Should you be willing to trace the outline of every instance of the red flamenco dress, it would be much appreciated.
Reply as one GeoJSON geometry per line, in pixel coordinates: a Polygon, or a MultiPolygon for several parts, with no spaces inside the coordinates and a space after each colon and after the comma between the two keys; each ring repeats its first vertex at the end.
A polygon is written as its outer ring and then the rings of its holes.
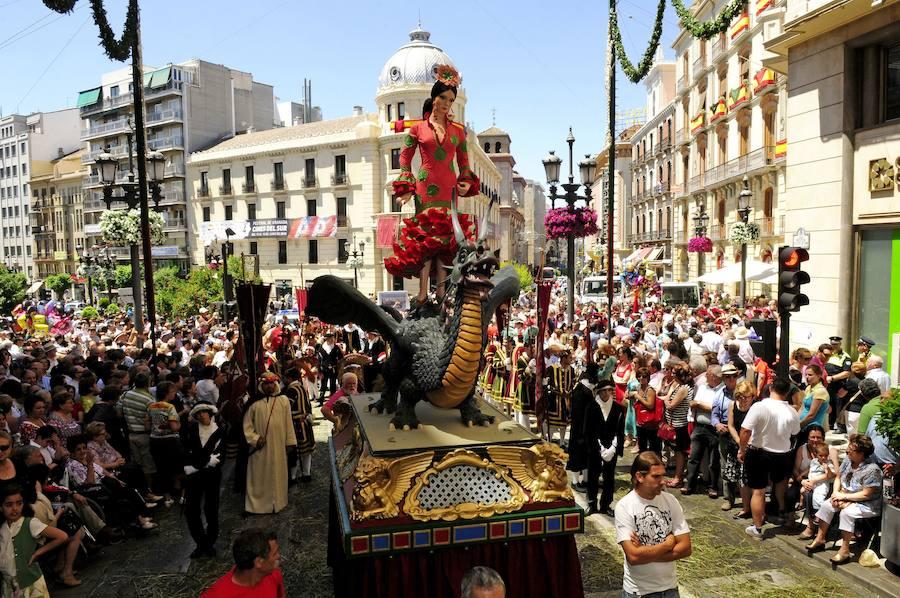
{"type": "MultiPolygon", "coordinates": [[[[398,241],[393,244],[394,255],[385,259],[385,268],[393,275],[414,278],[419,276],[424,265],[435,258],[447,265],[451,264],[458,247],[454,236],[450,213],[450,206],[456,195],[457,182],[466,182],[471,185],[465,197],[474,196],[479,193],[480,181],[469,166],[465,126],[449,120],[444,140],[439,140],[427,114],[422,121],[396,121],[393,130],[399,131],[409,127],[400,156],[401,174],[392,184],[395,197],[414,192],[416,203],[416,215],[405,219],[398,241]],[[412,173],[411,162],[418,146],[421,158],[421,165],[417,173],[412,173]],[[458,175],[454,163],[454,157],[459,166],[458,175]]],[[[460,225],[468,238],[475,238],[476,228],[468,214],[459,214],[460,225]]]]}

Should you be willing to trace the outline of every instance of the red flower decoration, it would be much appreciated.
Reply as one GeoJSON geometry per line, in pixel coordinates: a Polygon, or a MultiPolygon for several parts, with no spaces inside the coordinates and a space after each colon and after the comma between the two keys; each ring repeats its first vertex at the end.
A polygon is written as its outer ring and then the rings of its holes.
{"type": "Polygon", "coordinates": [[[597,214],[593,209],[585,207],[571,210],[567,207],[549,210],[545,217],[545,226],[548,239],[567,238],[570,233],[576,238],[591,236],[598,232],[597,221],[597,214]]]}

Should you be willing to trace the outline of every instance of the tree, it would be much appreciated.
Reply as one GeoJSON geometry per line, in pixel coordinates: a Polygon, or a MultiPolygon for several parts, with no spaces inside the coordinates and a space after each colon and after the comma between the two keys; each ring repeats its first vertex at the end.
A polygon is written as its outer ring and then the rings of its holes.
{"type": "MultiPolygon", "coordinates": [[[[115,282],[116,288],[127,287],[131,287],[131,282],[132,270],[130,265],[118,265],[115,270],[115,282]]],[[[143,275],[143,268],[140,274],[143,275]]]]}
{"type": "Polygon", "coordinates": [[[529,267],[525,264],[521,264],[510,261],[506,261],[501,264],[501,267],[511,266],[516,270],[519,277],[520,289],[524,292],[530,290],[534,281],[529,267]]]}
{"type": "Polygon", "coordinates": [[[97,309],[91,306],[87,306],[82,309],[81,318],[85,320],[94,320],[99,318],[99,313],[97,309]]]}
{"type": "Polygon", "coordinates": [[[0,265],[0,310],[4,314],[8,314],[13,308],[24,300],[27,287],[27,277],[22,273],[9,272],[4,265],[0,265]]]}
{"type": "Polygon", "coordinates": [[[60,273],[62,274],[51,274],[45,277],[44,282],[44,286],[55,294],[56,298],[61,298],[63,293],[71,287],[72,281],[70,274],[60,273]]]}
{"type": "Polygon", "coordinates": [[[251,276],[251,272],[245,270],[243,261],[240,256],[233,255],[228,257],[227,265],[229,274],[235,282],[239,281],[246,282],[261,282],[260,278],[257,276],[251,276]]]}
{"type": "Polygon", "coordinates": [[[104,313],[106,317],[113,317],[117,316],[121,314],[121,309],[116,303],[112,303],[105,307],[104,313]]]}

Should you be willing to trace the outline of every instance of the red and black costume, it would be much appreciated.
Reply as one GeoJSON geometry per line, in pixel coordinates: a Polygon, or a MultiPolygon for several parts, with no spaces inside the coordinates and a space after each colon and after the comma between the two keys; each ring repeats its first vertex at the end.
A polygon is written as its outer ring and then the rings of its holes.
{"type": "MultiPolygon", "coordinates": [[[[413,217],[405,219],[398,241],[393,244],[394,255],[385,259],[385,268],[393,275],[409,278],[417,277],[426,263],[436,258],[447,264],[451,263],[457,250],[450,214],[451,201],[455,201],[457,184],[462,181],[470,184],[466,197],[479,194],[480,181],[469,166],[465,126],[448,119],[444,138],[439,140],[427,113],[423,120],[412,121],[406,120],[392,123],[396,132],[409,128],[400,156],[401,174],[393,184],[394,196],[415,193],[416,213],[413,217]],[[418,146],[422,164],[416,174],[412,172],[411,163],[418,146]],[[453,159],[459,164],[458,175],[453,159]]],[[[460,224],[466,235],[475,238],[475,226],[468,214],[459,214],[460,224]]]]}

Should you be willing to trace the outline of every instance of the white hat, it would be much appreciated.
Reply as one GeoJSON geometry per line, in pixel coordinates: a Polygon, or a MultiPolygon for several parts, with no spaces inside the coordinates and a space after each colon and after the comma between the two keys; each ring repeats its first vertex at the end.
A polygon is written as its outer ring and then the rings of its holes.
{"type": "Polygon", "coordinates": [[[735,330],[734,335],[735,339],[739,340],[743,340],[749,338],[750,334],[749,330],[743,326],[740,326],[735,330]]]}
{"type": "Polygon", "coordinates": [[[204,314],[208,313],[208,309],[204,307],[199,308],[199,312],[200,314],[204,314]]]}
{"type": "Polygon", "coordinates": [[[190,417],[194,418],[198,413],[202,411],[206,411],[210,412],[212,416],[215,416],[218,412],[217,408],[213,404],[202,402],[200,402],[193,407],[190,412],[190,417]]]}

